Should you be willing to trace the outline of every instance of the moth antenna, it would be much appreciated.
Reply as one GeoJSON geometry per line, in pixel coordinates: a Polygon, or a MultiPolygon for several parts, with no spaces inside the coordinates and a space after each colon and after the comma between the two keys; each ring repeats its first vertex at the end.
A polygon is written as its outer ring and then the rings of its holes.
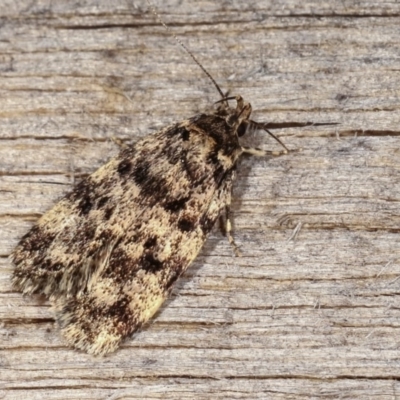
{"type": "Polygon", "coordinates": [[[184,50],[200,68],[206,75],[211,81],[218,91],[221,96],[222,100],[226,97],[223,93],[221,89],[215,80],[211,75],[205,68],[197,59],[194,55],[180,39],[180,38],[175,35],[171,30],[169,26],[163,21],[161,17],[158,13],[155,8],[149,1],[150,0],[146,0],[146,1],[150,8],[152,12],[156,17],[161,24],[172,36],[184,50]]]}
{"type": "Polygon", "coordinates": [[[266,132],[273,138],[288,152],[290,151],[280,139],[276,136],[261,123],[259,123],[253,120],[249,120],[251,126],[264,130],[266,132]]]}

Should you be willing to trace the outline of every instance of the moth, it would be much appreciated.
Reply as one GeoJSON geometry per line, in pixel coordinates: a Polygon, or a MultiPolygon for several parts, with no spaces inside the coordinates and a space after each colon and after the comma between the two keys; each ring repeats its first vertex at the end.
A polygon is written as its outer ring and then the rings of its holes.
{"type": "Polygon", "coordinates": [[[119,154],[78,184],[48,212],[44,214],[27,234],[21,240],[11,255],[15,267],[12,279],[13,287],[27,295],[41,294],[46,296],[54,306],[56,318],[68,343],[91,354],[105,354],[116,350],[123,339],[136,331],[151,318],[168,296],[173,285],[197,256],[216,221],[222,217],[228,239],[238,253],[231,234],[230,211],[232,187],[236,174],[237,162],[244,153],[260,156],[286,154],[287,148],[261,124],[251,120],[252,106],[240,96],[226,97],[212,77],[185,46],[179,41],[186,51],[211,80],[221,96],[212,112],[199,114],[165,128],[140,140],[135,144],[122,149],[119,154]],[[242,146],[239,139],[251,129],[264,129],[286,148],[281,152],[271,152],[242,146]],[[228,105],[234,99],[237,105],[228,105]]]}

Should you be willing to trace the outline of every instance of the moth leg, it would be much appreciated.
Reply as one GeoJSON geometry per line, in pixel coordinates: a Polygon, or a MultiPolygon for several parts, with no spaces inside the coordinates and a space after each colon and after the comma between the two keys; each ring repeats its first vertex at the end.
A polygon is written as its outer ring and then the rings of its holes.
{"type": "Polygon", "coordinates": [[[230,217],[231,196],[230,192],[226,199],[225,210],[224,230],[227,238],[231,246],[232,246],[236,256],[241,257],[242,255],[238,247],[235,242],[231,232],[232,232],[232,225],[230,217]]]}
{"type": "Polygon", "coordinates": [[[226,231],[226,235],[231,246],[232,246],[236,256],[239,257],[243,256],[242,255],[238,247],[235,242],[233,237],[231,233],[232,229],[231,219],[229,217],[229,207],[226,207],[226,221],[225,219],[226,225],[225,227],[226,231]]]}
{"type": "Polygon", "coordinates": [[[226,236],[230,244],[233,248],[236,256],[242,256],[234,240],[231,232],[232,230],[232,226],[230,218],[230,210],[232,195],[232,183],[235,178],[235,170],[230,170],[226,178],[221,185],[214,194],[213,199],[209,208],[206,215],[215,221],[219,218],[219,227],[222,233],[222,234],[226,236]]]}
{"type": "Polygon", "coordinates": [[[219,227],[220,231],[223,236],[226,236],[226,225],[224,217],[221,215],[220,214],[219,221],[219,227]]]}
{"type": "Polygon", "coordinates": [[[287,150],[277,151],[271,151],[259,149],[258,148],[242,147],[242,150],[244,154],[248,154],[259,157],[270,156],[278,157],[287,154],[288,152],[287,150]]]}

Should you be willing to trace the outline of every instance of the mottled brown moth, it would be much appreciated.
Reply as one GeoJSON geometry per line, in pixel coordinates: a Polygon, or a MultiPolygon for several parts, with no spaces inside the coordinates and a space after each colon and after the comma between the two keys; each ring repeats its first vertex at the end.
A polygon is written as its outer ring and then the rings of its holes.
{"type": "Polygon", "coordinates": [[[43,294],[54,304],[57,320],[69,344],[93,354],[105,354],[115,350],[123,339],[137,330],[153,316],[170,292],[173,285],[196,257],[215,223],[220,217],[224,220],[226,235],[235,249],[229,217],[232,187],[238,160],[245,153],[262,156],[282,154],[244,147],[238,139],[250,129],[267,129],[251,119],[252,106],[240,96],[226,97],[212,77],[178,39],[184,48],[211,80],[221,96],[213,112],[199,114],[165,128],[140,140],[135,144],[122,149],[119,154],[82,181],[49,211],[42,216],[36,224],[21,240],[11,255],[15,268],[12,281],[14,288],[26,294],[43,294]],[[234,107],[228,106],[231,100],[237,101],[234,107]]]}

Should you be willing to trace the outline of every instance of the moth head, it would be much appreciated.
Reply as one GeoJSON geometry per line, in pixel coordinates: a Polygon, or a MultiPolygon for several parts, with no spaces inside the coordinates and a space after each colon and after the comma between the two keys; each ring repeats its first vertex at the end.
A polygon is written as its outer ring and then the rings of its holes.
{"type": "Polygon", "coordinates": [[[226,97],[215,103],[221,103],[221,105],[218,109],[217,113],[225,118],[227,125],[230,126],[237,135],[239,137],[243,136],[247,131],[248,127],[252,124],[250,122],[250,118],[252,111],[252,107],[250,103],[244,101],[242,97],[240,95],[232,97],[226,97]],[[228,100],[236,100],[237,103],[236,108],[229,107],[228,100]]]}
{"type": "MultiPolygon", "coordinates": [[[[263,130],[276,140],[285,150],[285,152],[289,152],[289,149],[285,146],[281,140],[266,128],[265,124],[259,123],[250,119],[252,108],[250,103],[244,101],[242,97],[240,95],[232,97],[224,97],[215,103],[221,103],[216,113],[218,115],[225,118],[227,125],[231,127],[238,137],[243,136],[249,130],[263,130]],[[229,107],[228,100],[236,100],[237,103],[236,108],[229,107]]],[[[253,150],[251,154],[256,154],[253,150]]],[[[250,153],[247,149],[245,152],[250,153]]],[[[262,154],[257,151],[257,154],[262,154]]]]}

